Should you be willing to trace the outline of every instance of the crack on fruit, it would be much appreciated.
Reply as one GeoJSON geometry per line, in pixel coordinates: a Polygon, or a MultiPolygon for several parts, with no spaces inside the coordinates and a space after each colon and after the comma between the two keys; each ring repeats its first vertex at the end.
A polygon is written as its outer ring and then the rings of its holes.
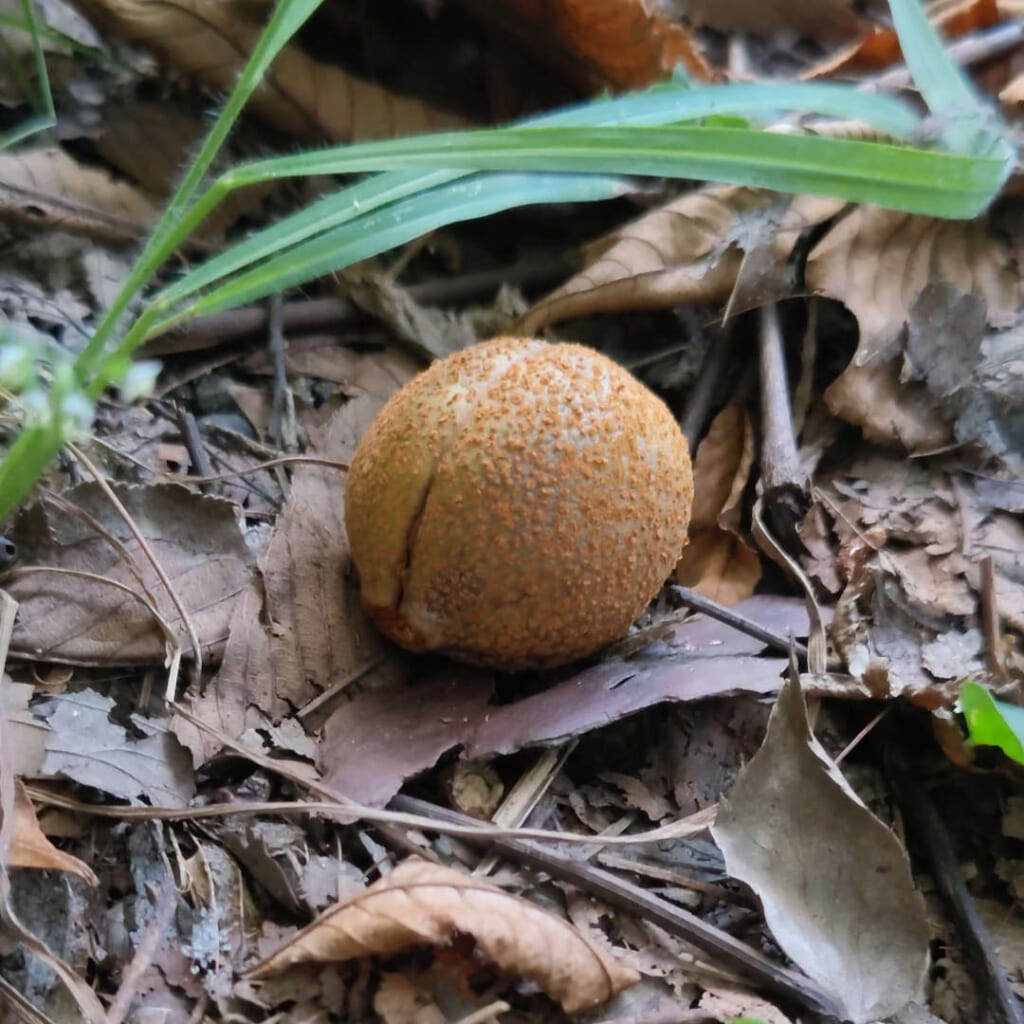
{"type": "Polygon", "coordinates": [[[515,366],[545,350],[532,348],[526,351],[517,352],[503,367],[496,371],[481,385],[475,402],[459,415],[449,440],[437,454],[431,474],[427,480],[407,527],[402,562],[397,574],[398,584],[393,610],[400,614],[415,552],[415,544],[418,533],[439,467],[458,441],[463,426],[475,413],[478,406],[515,366]]]}
{"type": "Polygon", "coordinates": [[[436,465],[440,463],[440,457],[424,487],[416,507],[413,512],[406,530],[406,536],[403,554],[403,561],[398,573],[398,584],[394,607],[396,611],[401,610],[408,578],[411,568],[416,539],[429,497],[432,490],[436,474],[436,465]]]}

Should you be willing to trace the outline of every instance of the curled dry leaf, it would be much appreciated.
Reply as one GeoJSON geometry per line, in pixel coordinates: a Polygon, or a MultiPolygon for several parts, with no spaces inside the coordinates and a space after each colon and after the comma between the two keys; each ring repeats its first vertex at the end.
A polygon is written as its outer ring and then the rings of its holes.
{"type": "Polygon", "coordinates": [[[923,899],[914,887],[908,859],[896,836],[861,803],[811,733],[799,681],[787,682],[773,709],[764,743],[721,803],[712,832],[725,857],[728,872],[751,886],[762,900],[767,924],[785,953],[845,1006],[844,1018],[861,1024],[889,1016],[921,996],[928,959],[929,930],[923,899]]]}
{"type": "MultiPolygon", "coordinates": [[[[316,62],[291,44],[282,50],[249,103],[254,110],[280,130],[304,137],[326,136],[339,141],[404,135],[456,126],[459,120],[417,100],[397,96],[376,85],[356,78],[337,67],[316,62]]],[[[263,26],[247,17],[245,5],[194,0],[176,0],[172,3],[153,3],[148,0],[84,0],[83,9],[99,26],[152,49],[158,56],[217,90],[230,90],[242,65],[254,47],[263,26]]]]}
{"type": "Polygon", "coordinates": [[[447,946],[457,933],[471,936],[492,961],[505,972],[531,979],[571,1014],[603,1003],[640,979],[637,973],[621,965],[587,940],[573,925],[527,901],[447,867],[411,858],[359,895],[327,911],[249,973],[252,978],[270,977],[297,963],[338,961],[364,956],[393,954],[423,945],[447,946]]]}
{"type": "Polygon", "coordinates": [[[897,441],[912,450],[937,447],[951,440],[947,417],[927,391],[901,377],[904,336],[908,322],[925,314],[916,303],[928,287],[945,283],[962,296],[974,296],[982,303],[987,324],[1000,329],[1014,324],[1021,308],[1022,288],[1011,245],[993,231],[986,217],[970,221],[948,221],[865,206],[856,209],[838,223],[812,251],[806,265],[806,283],[818,294],[841,301],[856,317],[860,330],[860,342],[851,365],[825,390],[826,401],[834,414],[861,428],[868,439],[879,443],[897,441]]]}
{"type": "Polygon", "coordinates": [[[144,236],[156,217],[156,208],[151,200],[131,185],[115,181],[106,172],[81,165],[57,146],[0,155],[0,219],[82,235],[112,243],[128,243],[144,236]]]}
{"type": "Polygon", "coordinates": [[[685,303],[725,301],[736,291],[732,301],[738,309],[765,302],[772,295],[788,295],[792,285],[780,270],[802,232],[834,215],[843,206],[840,201],[802,196],[797,203],[772,192],[734,186],[709,186],[684,195],[590,245],[585,252],[585,269],[526,312],[517,329],[529,334],[546,325],[572,316],[629,309],[661,309],[685,303]],[[757,260],[746,259],[756,251],[757,260]]]}
{"type": "MultiPolygon", "coordinates": [[[[21,779],[15,779],[14,822],[11,844],[6,859],[7,866],[66,871],[77,875],[93,886],[98,885],[98,878],[89,866],[79,859],[58,849],[46,838],[40,827],[31,801],[21,779]]],[[[4,811],[0,810],[0,821],[4,811]]]]}
{"type": "Polygon", "coordinates": [[[730,295],[742,263],[741,226],[773,212],[780,200],[773,193],[731,186],[714,186],[691,192],[634,221],[588,247],[584,269],[528,311],[518,328],[530,336],[543,326],[573,316],[626,309],[657,309],[684,303],[724,301],[730,295]]]}
{"type": "Polygon", "coordinates": [[[750,596],[761,576],[759,555],[738,534],[739,504],[750,474],[754,452],[753,430],[746,414],[739,406],[732,405],[722,410],[714,420],[706,436],[697,448],[694,464],[694,501],[690,525],[690,539],[674,572],[676,581],[719,603],[731,605],[750,596]]]}

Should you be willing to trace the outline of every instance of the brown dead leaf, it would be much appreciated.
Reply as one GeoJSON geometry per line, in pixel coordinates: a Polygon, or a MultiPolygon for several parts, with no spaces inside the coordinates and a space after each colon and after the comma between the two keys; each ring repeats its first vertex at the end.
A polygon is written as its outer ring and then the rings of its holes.
{"type": "Polygon", "coordinates": [[[560,62],[580,65],[591,87],[641,88],[666,77],[679,65],[694,77],[706,81],[712,77],[710,70],[683,26],[670,20],[643,0],[498,0],[489,0],[488,6],[500,8],[500,24],[529,48],[548,56],[553,48],[562,51],[560,62]]]}
{"type": "Polygon", "coordinates": [[[915,889],[907,855],[894,834],[865,808],[811,733],[798,680],[783,687],[772,713],[765,742],[721,803],[712,832],[725,857],[728,873],[751,885],[761,899],[769,928],[785,953],[844,1006],[844,1018],[861,1024],[886,1017],[921,996],[928,962],[929,929],[922,897],[915,889]]]}
{"type": "Polygon", "coordinates": [[[168,722],[145,718],[137,713],[131,716],[134,735],[112,720],[113,700],[89,689],[53,698],[42,712],[51,726],[46,738],[46,756],[40,774],[51,777],[62,776],[136,804],[144,797],[153,805],[185,807],[195,793],[195,783],[188,756],[168,728],[168,722]]]}
{"type": "Polygon", "coordinates": [[[1019,313],[1022,288],[1011,249],[1004,240],[993,233],[986,217],[968,221],[949,221],[861,205],[840,221],[811,252],[806,267],[806,282],[816,293],[841,301],[856,317],[862,334],[854,365],[863,366],[899,353],[896,345],[913,305],[927,285],[943,281],[956,287],[960,293],[978,296],[984,302],[989,324],[1000,328],[1013,324],[1019,313]]]}
{"type": "Polygon", "coordinates": [[[805,36],[823,40],[846,39],[857,31],[859,21],[851,9],[851,0],[747,0],[669,0],[671,8],[690,20],[727,32],[749,32],[768,34],[787,29],[805,36]]]}
{"type": "MultiPolygon", "coordinates": [[[[772,693],[779,687],[783,659],[758,656],[765,645],[719,623],[697,616],[671,629],[664,644],[653,656],[615,659],[592,666],[539,693],[510,704],[492,706],[490,676],[476,670],[450,668],[411,687],[404,683],[364,690],[336,710],[326,724],[318,762],[327,784],[360,803],[385,804],[408,778],[433,765],[443,753],[461,746],[464,758],[484,759],[534,745],[559,743],[661,702],[697,700],[740,693],[772,693]]],[[[738,610],[781,634],[806,635],[808,624],[802,600],[764,596],[742,602],[738,610]]]]}
{"type": "MultiPolygon", "coordinates": [[[[894,29],[875,26],[861,40],[822,61],[803,73],[802,79],[814,79],[867,71],[880,71],[903,59],[898,37],[894,29]]],[[[946,39],[954,39],[971,32],[998,24],[1002,18],[997,0],[964,0],[932,17],[932,21],[946,39]]]]}
{"type": "Polygon", "coordinates": [[[734,604],[752,594],[761,575],[760,557],[738,534],[741,497],[748,481],[754,454],[753,430],[746,414],[738,405],[725,408],[716,416],[706,436],[698,446],[694,461],[694,503],[691,516],[688,544],[673,574],[675,581],[725,605],[734,604]]]}
{"type": "MultiPolygon", "coordinates": [[[[460,120],[412,98],[398,97],[377,85],[354,77],[337,67],[317,62],[292,44],[282,50],[249,103],[254,111],[281,130],[302,137],[326,137],[339,141],[397,136],[459,126],[460,120]]],[[[84,0],[83,7],[94,23],[133,42],[149,47],[160,57],[216,90],[229,90],[262,30],[262,23],[249,17],[250,8],[240,3],[212,3],[205,0],[176,0],[172,3],[156,3],[151,0],[84,0]]]]}
{"type": "Polygon", "coordinates": [[[862,206],[840,221],[811,252],[806,268],[806,283],[817,293],[840,301],[856,316],[860,330],[859,346],[851,364],[824,393],[830,409],[836,415],[860,427],[868,439],[881,443],[897,441],[912,451],[938,447],[950,441],[950,414],[922,386],[906,381],[901,357],[908,323],[921,319],[925,311],[915,305],[930,286],[948,285],[960,296],[973,296],[983,305],[985,321],[994,328],[1013,326],[1021,308],[1022,287],[1011,245],[993,231],[986,217],[970,221],[948,221],[862,206]]]}
{"type": "MultiPolygon", "coordinates": [[[[184,108],[163,100],[159,102],[132,102],[104,107],[99,134],[92,140],[96,150],[108,163],[136,182],[148,195],[166,199],[180,178],[180,169],[207,131],[207,124],[184,108]]],[[[204,220],[197,237],[204,240],[219,238],[242,216],[252,213],[276,186],[274,182],[264,182],[232,192],[204,220]]]]}
{"type": "Polygon", "coordinates": [[[156,217],[157,210],[152,201],[133,186],[115,181],[108,173],[80,164],[57,146],[0,155],[0,219],[86,236],[115,244],[133,242],[145,236],[156,217]]]}
{"type": "MultiPolygon", "coordinates": [[[[101,489],[91,481],[63,492],[63,503],[35,504],[20,515],[11,534],[21,553],[21,569],[15,569],[7,589],[21,604],[11,650],[23,658],[78,664],[161,664],[166,654],[166,638],[141,598],[149,595],[188,656],[189,644],[178,614],[150,562],[101,489]],[[24,572],[25,566],[52,566],[92,574],[128,586],[138,597],[98,580],[44,572],[24,572]]],[[[207,658],[215,664],[223,650],[233,607],[249,581],[252,562],[232,504],[170,483],[141,487],[115,485],[116,493],[155,553],[188,610],[207,658]]]]}
{"type": "Polygon", "coordinates": [[[0,683],[0,715],[4,721],[5,757],[9,756],[13,774],[22,777],[33,778],[39,774],[45,755],[45,739],[48,728],[47,724],[34,715],[28,706],[36,688],[30,684],[14,682],[5,676],[0,683]]]}
{"type": "Polygon", "coordinates": [[[584,269],[555,291],[538,301],[524,316],[517,329],[532,335],[541,327],[572,316],[627,309],[658,309],[684,303],[724,301],[733,289],[750,236],[757,234],[757,226],[771,223],[773,232],[786,201],[767,191],[731,186],[712,186],[686,194],[663,207],[645,215],[587,247],[584,269]]]}
{"type": "Polygon", "coordinates": [[[249,973],[254,979],[274,975],[297,963],[340,961],[364,956],[392,954],[422,945],[447,946],[458,933],[469,935],[497,966],[507,973],[531,979],[571,1014],[599,1005],[640,979],[637,973],[618,964],[601,949],[591,944],[574,926],[527,901],[444,866],[410,858],[362,893],[328,911],[249,973]]]}
{"type": "MultiPolygon", "coordinates": [[[[349,546],[344,520],[344,472],[304,465],[296,469],[289,498],[260,563],[266,594],[265,614],[270,620],[270,665],[262,667],[273,681],[275,722],[289,707],[298,708],[338,681],[351,678],[356,671],[391,650],[362,610],[358,584],[349,573],[349,546]]],[[[343,461],[349,460],[366,426],[381,404],[377,396],[365,395],[347,402],[332,418],[312,447],[316,454],[343,461]]]]}
{"type": "MultiPolygon", "coordinates": [[[[78,875],[90,885],[96,886],[99,880],[90,867],[77,858],[57,849],[45,836],[39,826],[33,806],[21,780],[16,778],[14,782],[15,792],[13,835],[7,857],[7,866],[64,871],[78,875]]],[[[0,821],[4,814],[0,809],[0,821]]]]}
{"type": "MultiPolygon", "coordinates": [[[[221,670],[205,694],[192,703],[193,714],[235,740],[265,720],[276,722],[329,687],[340,687],[368,670],[387,678],[401,673],[402,657],[382,639],[361,610],[358,584],[348,576],[348,545],[343,516],[344,471],[300,465],[295,471],[291,493],[260,562],[263,579],[253,581],[234,608],[221,670]]],[[[389,394],[413,375],[418,366],[407,357],[373,352],[361,356],[335,345],[335,357],[323,353],[323,369],[342,377],[355,397],[344,404],[323,427],[314,427],[310,453],[347,462],[366,427],[389,394]]],[[[173,729],[199,766],[215,754],[221,745],[214,737],[179,719],[173,729]]]]}

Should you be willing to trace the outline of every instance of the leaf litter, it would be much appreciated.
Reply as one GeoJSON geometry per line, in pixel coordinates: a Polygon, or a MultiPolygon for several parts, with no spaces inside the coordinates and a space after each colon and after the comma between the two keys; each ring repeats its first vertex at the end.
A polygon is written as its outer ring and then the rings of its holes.
{"type": "MultiPolygon", "coordinates": [[[[780,949],[854,1020],[973,1022],[984,999],[932,883],[872,809],[887,780],[868,743],[839,772],[828,756],[887,718],[886,743],[921,750],[920,732],[985,783],[984,797],[949,819],[1011,985],[1024,992],[1019,926],[1007,902],[1022,892],[1018,830],[989,808],[1015,784],[963,743],[954,712],[959,683],[969,676],[1018,701],[1024,609],[1019,231],[1012,195],[988,216],[962,224],[744,188],[706,186],[654,201],[638,219],[507,220],[493,238],[460,227],[337,285],[365,319],[295,322],[280,353],[216,318],[147,344],[169,360],[155,400],[129,410],[104,399],[95,425],[116,492],[168,575],[201,642],[206,672],[186,690],[187,720],[156,703],[168,657],[190,656],[186,625],[137,541],[94,483],[69,485],[66,465],[11,529],[22,551],[2,585],[21,601],[0,708],[0,812],[17,830],[2,876],[23,927],[20,953],[0,941],[0,975],[59,1020],[66,1006],[43,964],[55,962],[87,1017],[124,1000],[135,1015],[187,1020],[201,1001],[213,1017],[451,1022],[490,1008],[510,1021],[545,1020],[608,1000],[601,1018],[794,1020],[772,985],[643,917],[647,905],[676,922],[685,910],[751,955],[780,949]],[[379,405],[429,357],[465,345],[526,307],[520,331],[557,324],[629,359],[672,399],[705,388],[708,407],[693,419],[698,506],[676,579],[770,631],[781,648],[810,629],[801,598],[752,540],[751,508],[766,467],[746,311],[796,295],[782,310],[803,455],[813,474],[798,556],[831,620],[829,673],[799,677],[806,693],[824,699],[814,739],[796,686],[784,683],[784,652],[703,615],[690,616],[669,587],[620,646],[559,673],[509,678],[397,653],[368,624],[347,566],[342,469],[308,465],[260,468],[277,454],[269,411],[291,392],[298,450],[345,463],[379,405]],[[301,810],[306,793],[383,805],[398,793],[446,803],[448,779],[486,779],[484,799],[450,802],[502,821],[618,840],[654,824],[677,829],[654,844],[546,847],[583,871],[554,885],[507,848],[496,862],[459,838],[301,810]],[[583,252],[584,270],[531,304],[510,289],[484,309],[423,305],[404,284],[501,262],[509,243],[529,254],[564,248],[571,237],[600,237],[583,252]],[[632,914],[592,894],[604,874],[636,884],[632,914]],[[237,480],[152,482],[198,468],[202,454],[237,480]],[[509,818],[517,781],[536,775],[530,805],[509,818]],[[713,375],[715,347],[731,332],[742,346],[713,375]],[[177,404],[195,414],[202,450],[186,441],[177,404]],[[359,910],[378,898],[404,909],[398,921],[359,910]],[[334,962],[253,978],[305,955],[334,962]],[[157,949],[134,980],[128,965],[153,934],[157,949]],[[44,685],[49,664],[76,666],[58,686],[44,685]],[[410,899],[419,871],[433,894],[410,899]],[[188,817],[212,801],[218,817],[188,817]]],[[[206,116],[182,80],[218,89],[231,80],[257,22],[179,5],[161,12],[91,0],[94,20],[152,50],[174,70],[162,78],[146,52],[90,34],[124,63],[85,80],[63,65],[53,79],[76,114],[52,149],[21,151],[0,175],[0,217],[18,236],[19,263],[0,262],[0,312],[75,350],[127,271],[122,247],[143,229],[206,116]]],[[[565,84],[655,81],[682,52],[717,52],[669,3],[652,12],[633,0],[567,1],[544,11],[511,1],[485,44],[437,7],[430,16],[470,63],[486,58],[492,114],[566,101],[565,84]]],[[[253,111],[285,134],[349,140],[463,123],[466,112],[435,103],[430,74],[346,58],[342,68],[298,40],[287,50],[253,111]]],[[[688,17],[724,28],[769,32],[729,51],[773,77],[802,61],[808,77],[895,59],[887,29],[847,3],[688,4],[688,17]],[[857,49],[816,64],[786,41],[787,28],[857,49]]],[[[271,216],[291,198],[280,188],[243,195],[200,242],[271,216]]],[[[942,19],[955,33],[1012,15],[1003,4],[966,3],[942,19]]],[[[391,36],[371,9],[360,16],[367,52],[391,36]]],[[[1010,59],[990,80],[1013,103],[1010,59]]],[[[261,152],[267,137],[259,124],[242,130],[261,152]]]]}

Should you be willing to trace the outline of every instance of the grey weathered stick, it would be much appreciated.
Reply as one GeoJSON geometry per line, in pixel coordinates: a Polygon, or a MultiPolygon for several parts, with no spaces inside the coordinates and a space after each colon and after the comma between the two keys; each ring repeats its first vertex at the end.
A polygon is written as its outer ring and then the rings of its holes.
{"type": "Polygon", "coordinates": [[[689,607],[756,639],[760,640],[770,647],[789,654],[792,649],[800,657],[806,660],[808,651],[805,646],[766,628],[753,620],[702,596],[695,591],[677,584],[671,584],[670,589],[689,607]]]}
{"type": "Polygon", "coordinates": [[[760,308],[759,335],[759,360],[761,380],[762,427],[763,434],[761,463],[763,488],[766,494],[778,488],[796,485],[802,488],[807,484],[801,467],[793,430],[788,377],[786,369],[778,310],[773,302],[760,308]]]}
{"type": "Polygon", "coordinates": [[[902,755],[893,748],[888,748],[885,766],[901,812],[927,861],[969,957],[974,961],[980,977],[976,978],[980,990],[984,993],[992,1020],[1004,1024],[1024,1024],[1024,1011],[1001,966],[993,944],[963,877],[947,829],[926,792],[912,776],[902,755]]]}
{"type": "MultiPolygon", "coordinates": [[[[627,912],[655,924],[723,962],[758,986],[797,1001],[815,1012],[831,1016],[841,1016],[842,1010],[829,995],[808,977],[796,971],[775,964],[761,953],[723,931],[646,890],[588,864],[582,864],[523,840],[502,839],[494,841],[481,837],[480,841],[490,846],[507,859],[523,863],[562,881],[570,883],[627,912]]],[[[391,801],[390,807],[453,823],[472,822],[471,817],[400,794],[391,801]]],[[[466,838],[470,842],[478,842],[475,836],[466,838]]]]}

